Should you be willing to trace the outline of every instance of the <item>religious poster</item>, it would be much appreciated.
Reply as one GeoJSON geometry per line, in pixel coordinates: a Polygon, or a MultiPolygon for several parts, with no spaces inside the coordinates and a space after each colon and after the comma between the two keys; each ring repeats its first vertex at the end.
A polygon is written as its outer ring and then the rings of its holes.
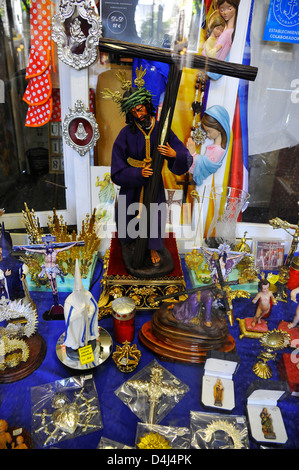
{"type": "Polygon", "coordinates": [[[272,241],[266,242],[259,241],[256,242],[255,257],[255,266],[262,270],[277,270],[283,265],[284,255],[284,244],[281,242],[276,242],[272,241]]]}
{"type": "Polygon", "coordinates": [[[299,4],[298,0],[271,0],[270,2],[264,33],[263,40],[299,44],[299,4]]]}
{"type": "Polygon", "coordinates": [[[101,238],[108,236],[108,231],[110,232],[114,226],[114,221],[115,217],[114,214],[115,202],[116,202],[119,189],[111,180],[111,168],[108,166],[91,166],[91,189],[92,193],[91,196],[92,208],[96,210],[95,214],[96,220],[96,229],[97,235],[101,238]]]}

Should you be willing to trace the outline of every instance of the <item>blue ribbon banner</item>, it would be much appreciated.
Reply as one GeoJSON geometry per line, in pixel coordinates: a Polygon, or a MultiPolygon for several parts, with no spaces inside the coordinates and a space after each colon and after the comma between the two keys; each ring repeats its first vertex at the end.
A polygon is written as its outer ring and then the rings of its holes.
{"type": "Polygon", "coordinates": [[[299,0],[271,0],[270,3],[265,27],[263,40],[270,41],[293,43],[298,44],[299,42],[299,0]]]}

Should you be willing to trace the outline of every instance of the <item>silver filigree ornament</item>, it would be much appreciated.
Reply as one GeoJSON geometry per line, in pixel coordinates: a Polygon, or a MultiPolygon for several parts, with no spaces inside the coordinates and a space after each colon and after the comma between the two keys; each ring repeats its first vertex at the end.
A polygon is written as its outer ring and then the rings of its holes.
{"type": "Polygon", "coordinates": [[[31,306],[31,304],[22,302],[22,299],[18,300],[11,301],[7,299],[3,298],[0,301],[0,322],[7,321],[6,327],[0,327],[0,334],[9,337],[15,337],[19,338],[24,336],[28,338],[32,336],[36,332],[38,323],[38,318],[36,309],[31,306]]]}
{"type": "Polygon", "coordinates": [[[78,71],[91,65],[96,61],[98,54],[98,48],[99,40],[102,36],[102,22],[100,17],[92,6],[89,0],[61,0],[59,7],[59,11],[52,17],[52,39],[57,45],[57,51],[59,59],[66,64],[73,67],[78,71]]]}
{"type": "Polygon", "coordinates": [[[63,124],[63,135],[67,144],[78,152],[82,157],[97,144],[96,143],[100,136],[98,129],[98,125],[93,114],[85,108],[81,100],[76,100],[75,109],[69,108],[70,113],[66,114],[63,124]]]}

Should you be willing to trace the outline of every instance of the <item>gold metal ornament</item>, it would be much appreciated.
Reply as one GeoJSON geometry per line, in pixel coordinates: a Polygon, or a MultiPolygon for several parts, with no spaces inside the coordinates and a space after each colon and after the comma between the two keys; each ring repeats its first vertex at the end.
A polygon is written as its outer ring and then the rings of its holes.
{"type": "Polygon", "coordinates": [[[156,408],[160,400],[163,395],[171,397],[184,393],[184,390],[172,384],[163,383],[162,379],[163,377],[163,368],[158,365],[151,368],[150,381],[148,382],[140,379],[134,380],[129,380],[127,383],[128,386],[135,390],[139,393],[143,393],[147,395],[150,406],[149,413],[148,424],[154,424],[156,408]]]}
{"type": "MultiPolygon", "coordinates": [[[[95,232],[95,209],[90,217],[89,213],[82,222],[81,231],[78,233],[74,230],[70,232],[66,223],[63,218],[63,215],[58,216],[55,208],[53,208],[53,215],[48,217],[48,226],[50,234],[56,238],[56,242],[61,243],[67,242],[84,241],[84,246],[79,246],[73,247],[69,250],[59,253],[57,257],[57,264],[63,271],[74,276],[75,270],[75,265],[76,259],[79,259],[80,266],[80,270],[82,278],[86,278],[93,262],[93,258],[99,248],[101,241],[97,236],[95,232]]],[[[40,227],[40,223],[38,217],[36,217],[34,209],[29,210],[25,202],[25,211],[23,211],[23,219],[26,227],[26,231],[31,244],[38,244],[42,242],[43,231],[40,227]]],[[[34,255],[27,253],[20,258],[24,263],[28,265],[32,280],[36,285],[40,286],[42,282],[38,275],[41,270],[41,266],[44,262],[44,256],[35,253],[34,255]]]]}
{"type": "Polygon", "coordinates": [[[116,365],[119,370],[126,373],[131,372],[137,368],[141,356],[141,352],[137,349],[137,345],[135,344],[131,346],[129,342],[125,341],[123,346],[116,345],[116,351],[112,354],[112,358],[116,365]]]}
{"type": "Polygon", "coordinates": [[[267,363],[270,360],[275,360],[276,356],[278,350],[282,350],[289,345],[291,341],[291,337],[287,332],[280,330],[275,329],[264,334],[260,339],[260,343],[265,349],[261,351],[258,357],[258,361],[254,364],[253,369],[254,373],[259,377],[265,379],[272,377],[272,371],[270,367],[267,363]]]}
{"type": "Polygon", "coordinates": [[[26,362],[29,357],[29,348],[25,341],[20,339],[10,339],[3,335],[0,339],[0,371],[4,371],[6,369],[12,368],[17,366],[21,362],[26,362]],[[22,352],[16,352],[20,350],[22,352]]]}
{"type": "Polygon", "coordinates": [[[157,433],[149,432],[151,433],[146,434],[142,437],[141,437],[139,442],[137,445],[138,448],[143,449],[170,449],[172,448],[168,441],[164,437],[157,433]]]}

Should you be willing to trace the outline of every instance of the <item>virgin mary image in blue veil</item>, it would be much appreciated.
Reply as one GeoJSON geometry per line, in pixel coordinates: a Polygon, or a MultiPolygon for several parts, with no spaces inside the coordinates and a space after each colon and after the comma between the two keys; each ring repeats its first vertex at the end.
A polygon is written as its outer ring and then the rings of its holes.
{"type": "Polygon", "coordinates": [[[201,121],[201,126],[206,133],[208,138],[214,141],[206,147],[205,154],[199,154],[195,156],[195,162],[193,174],[193,178],[197,185],[200,186],[206,178],[217,171],[221,166],[228,150],[230,138],[230,122],[229,115],[226,109],[219,105],[214,105],[205,111],[201,121]]]}

